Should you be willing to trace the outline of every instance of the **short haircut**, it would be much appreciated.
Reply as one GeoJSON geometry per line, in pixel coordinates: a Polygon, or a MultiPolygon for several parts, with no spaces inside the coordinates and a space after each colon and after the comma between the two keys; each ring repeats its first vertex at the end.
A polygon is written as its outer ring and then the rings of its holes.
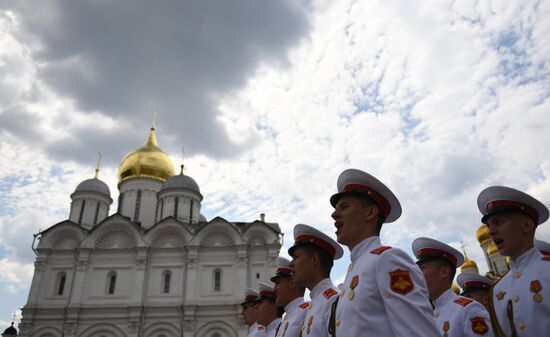
{"type": "Polygon", "coordinates": [[[358,193],[354,193],[349,196],[351,196],[356,198],[360,200],[362,208],[363,207],[369,207],[374,206],[378,208],[378,214],[376,222],[376,226],[377,234],[379,235],[381,231],[381,229],[385,219],[382,210],[368,195],[368,194],[362,191],[355,191],[358,193]]]}
{"type": "Polygon", "coordinates": [[[326,251],[317,246],[312,244],[306,243],[299,246],[301,248],[309,254],[316,254],[319,256],[320,264],[321,271],[323,275],[329,277],[332,268],[334,263],[333,257],[326,251]]]}

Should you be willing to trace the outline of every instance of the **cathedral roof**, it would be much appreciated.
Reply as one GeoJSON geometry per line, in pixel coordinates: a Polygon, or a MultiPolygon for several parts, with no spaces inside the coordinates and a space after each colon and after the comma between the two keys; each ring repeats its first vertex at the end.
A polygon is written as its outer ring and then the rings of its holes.
{"type": "Polygon", "coordinates": [[[80,183],[75,190],[75,192],[95,192],[103,194],[110,196],[110,191],[108,186],[102,181],[97,178],[91,178],[93,179],[88,179],[80,183]]]}
{"type": "Polygon", "coordinates": [[[175,174],[174,168],[171,160],[168,155],[161,150],[158,145],[155,133],[155,128],[151,127],[149,136],[143,146],[127,154],[122,160],[119,167],[119,183],[131,178],[139,178],[137,177],[156,179],[154,180],[166,181],[167,179],[175,174]]]}

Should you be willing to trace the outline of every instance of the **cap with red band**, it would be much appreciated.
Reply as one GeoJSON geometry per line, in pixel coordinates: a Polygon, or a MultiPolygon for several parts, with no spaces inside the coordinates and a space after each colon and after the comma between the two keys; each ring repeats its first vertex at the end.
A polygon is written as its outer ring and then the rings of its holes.
{"type": "Polygon", "coordinates": [[[276,299],[276,295],[275,294],[272,286],[266,283],[262,282],[258,282],[259,292],[259,300],[264,299],[271,299],[275,300],[276,299]]]}
{"type": "Polygon", "coordinates": [[[484,276],[480,275],[476,273],[468,272],[464,272],[457,276],[457,281],[458,285],[462,288],[464,292],[473,290],[478,289],[482,289],[489,290],[494,283],[494,281],[484,276]]]}
{"type": "Polygon", "coordinates": [[[367,197],[379,207],[383,215],[385,223],[389,223],[398,219],[401,214],[401,206],[397,198],[389,188],[373,176],[363,171],[356,169],[347,169],[340,174],[337,181],[337,187],[338,193],[334,194],[330,199],[331,204],[334,208],[339,200],[345,196],[361,195],[367,197]]]}
{"type": "Polygon", "coordinates": [[[294,245],[290,247],[288,251],[289,255],[293,256],[294,249],[302,245],[312,245],[317,247],[325,251],[335,260],[340,259],[343,255],[343,250],[341,246],[335,241],[327,235],[316,229],[310,226],[303,224],[299,224],[294,227],[294,245]]]}
{"type": "Polygon", "coordinates": [[[418,259],[418,263],[439,258],[448,261],[455,268],[462,265],[464,262],[464,255],[454,248],[444,243],[434,239],[425,237],[421,237],[414,240],[412,244],[412,249],[414,254],[418,259]]]}
{"type": "Polygon", "coordinates": [[[258,292],[253,289],[249,288],[245,288],[244,295],[245,297],[243,302],[240,304],[243,305],[250,303],[255,303],[258,299],[258,292]]]}
{"type": "Polygon", "coordinates": [[[543,223],[549,218],[549,211],[540,201],[521,191],[509,187],[501,186],[493,186],[487,188],[480,193],[477,200],[479,210],[483,215],[481,220],[483,223],[487,223],[488,219],[493,215],[506,212],[517,212],[525,214],[534,220],[538,225],[543,223]]]}
{"type": "Polygon", "coordinates": [[[282,277],[291,277],[292,271],[292,270],[289,266],[290,262],[289,260],[283,257],[278,257],[277,260],[277,264],[275,276],[271,277],[271,281],[274,282],[279,278],[282,277]]]}

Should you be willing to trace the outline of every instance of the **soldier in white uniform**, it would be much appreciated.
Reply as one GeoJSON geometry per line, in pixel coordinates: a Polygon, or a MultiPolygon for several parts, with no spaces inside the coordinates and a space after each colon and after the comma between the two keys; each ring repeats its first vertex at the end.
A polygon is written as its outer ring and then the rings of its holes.
{"type": "Polygon", "coordinates": [[[420,267],[426,279],[430,298],[433,304],[437,325],[442,336],[447,337],[470,337],[479,336],[492,337],[493,333],[490,327],[490,320],[488,312],[482,304],[471,299],[457,295],[452,288],[452,283],[456,272],[456,268],[464,263],[464,257],[459,251],[444,243],[434,239],[422,237],[414,240],[412,246],[413,252],[418,259],[417,263],[420,267]]]}
{"type": "Polygon", "coordinates": [[[337,303],[335,325],[336,337],[355,337],[359,336],[380,337],[405,336],[412,337],[434,337],[439,336],[428,297],[428,293],[423,275],[410,256],[400,249],[382,245],[379,235],[382,224],[395,221],[401,215],[401,207],[398,200],[388,188],[374,177],[360,170],[350,169],[343,172],[338,178],[337,187],[338,193],[331,197],[330,202],[335,209],[332,216],[335,221],[337,241],[350,249],[351,262],[337,303]]]}
{"type": "Polygon", "coordinates": [[[276,301],[276,297],[272,286],[266,283],[262,282],[258,282],[259,290],[259,296],[258,303],[259,301],[258,314],[258,323],[262,324],[265,328],[265,332],[267,337],[275,337],[277,333],[280,328],[281,322],[281,317],[283,313],[283,308],[277,306],[276,301]]]}
{"type": "Polygon", "coordinates": [[[304,286],[310,290],[311,302],[303,322],[301,332],[301,337],[329,337],[328,328],[332,305],[337,298],[337,292],[330,278],[330,273],[335,259],[340,259],[343,255],[343,250],[336,242],[325,234],[314,228],[307,225],[299,224],[294,227],[294,245],[290,247],[288,252],[293,258],[290,264],[293,279],[296,284],[304,286]]]}
{"type": "Polygon", "coordinates": [[[464,272],[459,274],[457,278],[457,282],[460,287],[464,291],[460,294],[465,297],[470,298],[480,303],[487,308],[487,300],[488,294],[490,289],[495,282],[487,277],[486,277],[474,272],[464,272]]]}
{"type": "Polygon", "coordinates": [[[257,322],[258,306],[257,308],[258,293],[254,289],[246,288],[244,293],[245,297],[244,302],[241,303],[242,309],[241,313],[243,317],[245,324],[249,326],[248,337],[266,337],[265,327],[258,323],[257,322]]]}
{"type": "Polygon", "coordinates": [[[283,307],[285,312],[283,315],[281,325],[276,337],[299,337],[304,319],[309,307],[309,302],[305,302],[303,297],[305,290],[305,286],[296,285],[292,279],[291,270],[289,266],[290,261],[282,256],[277,259],[277,266],[276,273],[271,279],[274,284],[274,290],[276,298],[276,306],[283,307]]]}
{"type": "Polygon", "coordinates": [[[540,202],[526,193],[512,188],[501,186],[493,186],[482,191],[477,199],[479,210],[483,214],[482,222],[487,224],[490,236],[497,247],[500,254],[510,258],[510,270],[493,287],[489,295],[489,309],[496,336],[523,337],[546,336],[550,335],[550,257],[544,255],[534,247],[534,237],[537,226],[545,222],[549,215],[548,209],[540,202]]]}

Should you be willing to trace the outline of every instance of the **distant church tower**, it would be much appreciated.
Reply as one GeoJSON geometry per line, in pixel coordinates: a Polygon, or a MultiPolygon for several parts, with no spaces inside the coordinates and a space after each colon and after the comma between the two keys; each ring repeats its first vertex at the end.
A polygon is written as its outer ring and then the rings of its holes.
{"type": "Polygon", "coordinates": [[[69,218],[40,232],[34,274],[27,302],[23,308],[19,337],[102,337],[243,337],[248,334],[240,315],[241,292],[244,287],[255,287],[258,281],[267,281],[272,274],[281,245],[281,232],[278,224],[265,222],[265,218],[251,222],[230,222],[217,216],[209,221],[200,213],[203,198],[198,184],[181,170],[176,175],[171,160],[158,146],[154,128],[151,129],[144,146],[127,154],[119,165],[118,211],[109,215],[109,208],[113,201],[108,186],[96,176],[80,183],[72,194],[69,218]]]}
{"type": "Polygon", "coordinates": [[[504,275],[509,269],[509,267],[505,257],[500,254],[496,246],[493,242],[488,232],[487,224],[483,224],[476,230],[476,237],[484,253],[489,270],[488,276],[494,279],[497,279],[504,275]]]}

